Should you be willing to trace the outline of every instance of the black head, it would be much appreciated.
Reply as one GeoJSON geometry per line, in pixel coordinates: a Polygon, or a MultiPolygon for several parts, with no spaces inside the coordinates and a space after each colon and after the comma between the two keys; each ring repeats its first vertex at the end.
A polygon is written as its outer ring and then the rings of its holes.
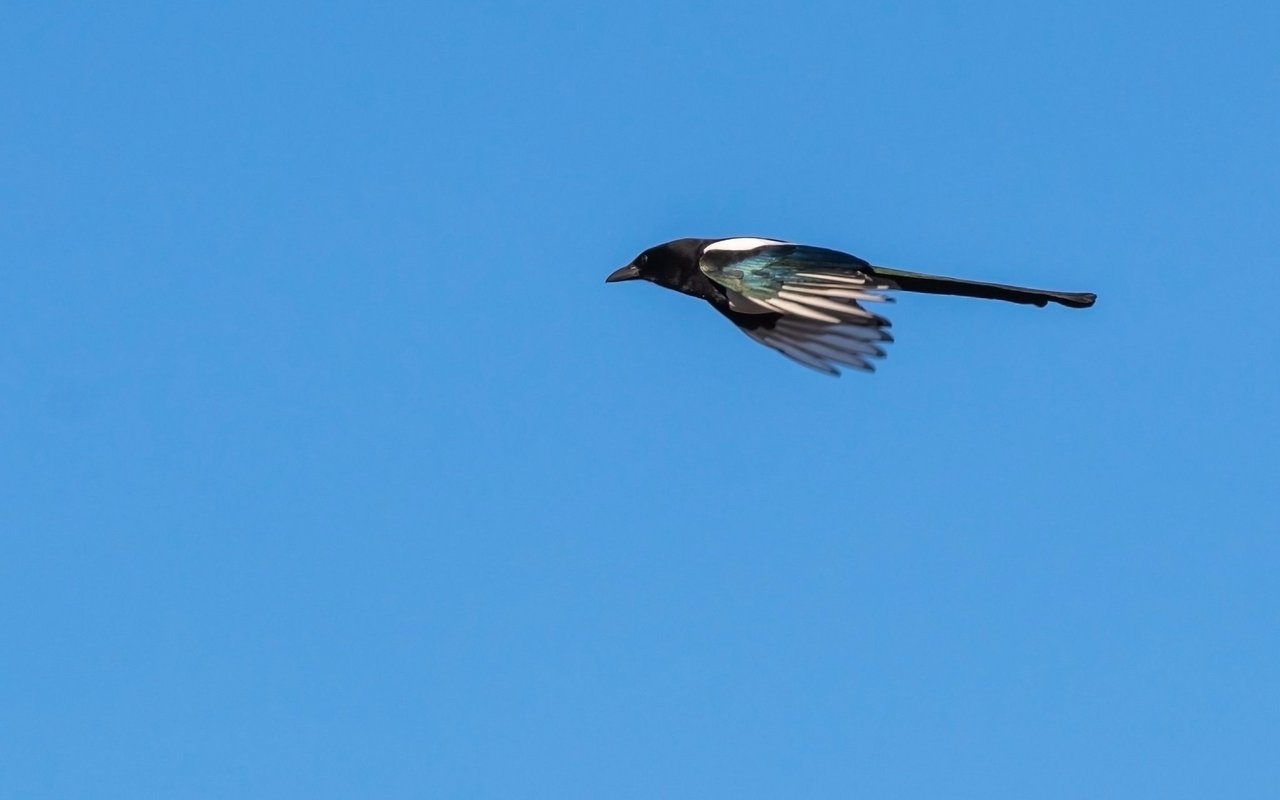
{"type": "Polygon", "coordinates": [[[606,279],[607,283],[640,279],[649,281],[665,287],[679,290],[687,285],[693,277],[700,276],[697,264],[700,250],[710,239],[685,238],[672,241],[645,250],[630,263],[610,274],[606,279]]]}

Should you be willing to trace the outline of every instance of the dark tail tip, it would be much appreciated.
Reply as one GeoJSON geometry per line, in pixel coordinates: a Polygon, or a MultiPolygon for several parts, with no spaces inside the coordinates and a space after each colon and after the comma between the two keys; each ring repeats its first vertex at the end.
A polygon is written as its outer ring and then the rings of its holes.
{"type": "Polygon", "coordinates": [[[1055,293],[1050,298],[1064,306],[1074,308],[1087,308],[1093,306],[1097,297],[1095,293],[1055,293]]]}

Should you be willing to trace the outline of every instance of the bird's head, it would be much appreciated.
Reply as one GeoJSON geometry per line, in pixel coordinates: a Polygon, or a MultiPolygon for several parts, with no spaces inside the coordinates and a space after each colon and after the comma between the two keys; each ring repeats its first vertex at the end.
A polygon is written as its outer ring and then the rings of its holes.
{"type": "Polygon", "coordinates": [[[706,240],[689,238],[671,241],[645,250],[628,264],[616,270],[606,278],[606,283],[635,280],[646,280],[668,288],[675,288],[684,283],[691,271],[696,271],[699,250],[706,240]]]}

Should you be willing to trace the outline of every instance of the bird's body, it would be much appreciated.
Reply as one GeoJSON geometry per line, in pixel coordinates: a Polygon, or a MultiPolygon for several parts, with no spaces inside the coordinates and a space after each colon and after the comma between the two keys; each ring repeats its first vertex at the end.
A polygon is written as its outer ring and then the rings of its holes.
{"type": "Polygon", "coordinates": [[[607,278],[607,282],[641,279],[704,300],[754,339],[807,366],[829,374],[838,374],[837,365],[871,371],[871,359],[885,355],[881,345],[892,340],[887,319],[864,308],[862,302],[889,302],[885,292],[897,290],[985,298],[1042,306],[1050,302],[1080,309],[1094,304],[1094,294],[1047,291],[928,275],[875,266],[866,261],[839,251],[763,238],[737,237],[722,239],[678,239],[649,249],[607,278]]]}

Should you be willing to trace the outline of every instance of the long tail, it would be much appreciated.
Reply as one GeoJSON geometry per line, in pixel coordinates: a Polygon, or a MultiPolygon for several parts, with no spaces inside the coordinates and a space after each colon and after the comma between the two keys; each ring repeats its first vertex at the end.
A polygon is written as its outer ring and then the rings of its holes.
{"type": "Polygon", "coordinates": [[[1041,290],[1005,285],[964,280],[916,273],[883,267],[874,266],[874,273],[892,283],[896,288],[906,291],[1001,300],[1044,307],[1049,301],[1073,308],[1087,308],[1094,304],[1097,295],[1090,293],[1077,293],[1041,290]]]}

